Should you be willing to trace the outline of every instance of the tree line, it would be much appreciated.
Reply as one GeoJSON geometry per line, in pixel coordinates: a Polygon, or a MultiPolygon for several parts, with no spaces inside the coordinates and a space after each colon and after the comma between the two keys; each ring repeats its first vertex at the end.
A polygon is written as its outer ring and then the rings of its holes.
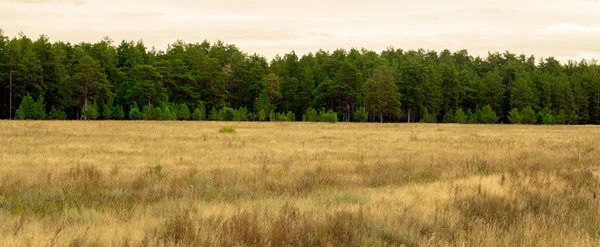
{"type": "Polygon", "coordinates": [[[106,119],[276,121],[340,121],[488,123],[557,124],[600,124],[600,67],[595,60],[570,61],[564,65],[552,57],[536,60],[534,56],[518,55],[509,52],[488,53],[487,57],[472,57],[466,50],[448,51],[405,50],[390,48],[378,53],[367,49],[338,49],[332,52],[320,50],[299,57],[294,51],[269,60],[257,54],[248,55],[233,45],[217,42],[186,43],[179,41],[169,45],[165,51],[146,47],[142,41],[123,41],[117,45],[108,36],[95,43],[73,44],[61,41],[51,42],[44,34],[34,41],[21,32],[17,37],[6,37],[0,28],[0,119],[106,119]]]}

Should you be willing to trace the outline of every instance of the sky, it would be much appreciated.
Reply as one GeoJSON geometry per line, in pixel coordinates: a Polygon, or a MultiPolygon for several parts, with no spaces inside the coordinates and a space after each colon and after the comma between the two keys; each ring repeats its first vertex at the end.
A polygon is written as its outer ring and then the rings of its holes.
{"type": "Polygon", "coordinates": [[[508,51],[519,54],[534,55],[538,58],[552,56],[561,61],[600,58],[600,0],[357,0],[112,0],[0,0],[0,27],[7,36],[14,37],[21,31],[34,40],[41,34],[48,35],[52,41],[67,41],[73,43],[98,41],[107,35],[118,43],[122,40],[142,40],[146,46],[164,50],[168,45],[180,39],[189,43],[220,40],[235,45],[248,54],[260,54],[270,59],[277,54],[283,55],[293,50],[298,54],[304,54],[322,49],[332,51],[338,48],[365,48],[379,52],[389,47],[404,49],[448,50],[455,51],[465,49],[473,56],[486,56],[489,51],[508,51]]]}

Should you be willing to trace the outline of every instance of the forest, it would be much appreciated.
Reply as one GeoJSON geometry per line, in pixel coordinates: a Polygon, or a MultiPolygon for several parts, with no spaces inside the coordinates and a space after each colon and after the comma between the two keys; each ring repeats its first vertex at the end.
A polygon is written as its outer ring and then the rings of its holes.
{"type": "Polygon", "coordinates": [[[600,67],[595,60],[570,61],[564,64],[552,57],[537,59],[533,56],[519,55],[508,52],[489,52],[487,57],[471,56],[466,50],[454,51],[403,50],[391,47],[379,52],[366,49],[338,49],[332,52],[323,50],[299,56],[293,51],[268,61],[263,55],[246,53],[233,45],[222,42],[186,43],[180,40],[168,46],[165,51],[146,47],[142,41],[123,41],[117,44],[108,36],[95,43],[84,42],[77,44],[59,41],[51,42],[49,36],[43,35],[34,40],[21,33],[16,37],[8,37],[0,31],[0,119],[163,120],[308,121],[483,123],[550,124],[600,124],[600,67]]]}

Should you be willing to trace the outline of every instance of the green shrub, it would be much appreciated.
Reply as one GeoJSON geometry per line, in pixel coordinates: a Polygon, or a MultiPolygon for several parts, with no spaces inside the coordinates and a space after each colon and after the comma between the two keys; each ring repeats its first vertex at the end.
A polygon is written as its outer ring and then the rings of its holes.
{"type": "Polygon", "coordinates": [[[152,120],[153,118],[154,109],[153,105],[147,106],[148,105],[144,105],[142,109],[142,118],[145,120],[152,120]]]}
{"type": "Polygon", "coordinates": [[[249,119],[249,112],[247,108],[246,107],[242,107],[236,110],[233,110],[233,115],[232,120],[235,121],[248,121],[249,119]]]}
{"type": "Polygon", "coordinates": [[[456,123],[464,124],[468,122],[468,117],[462,109],[463,108],[459,108],[456,112],[454,119],[456,123]]]}
{"type": "Polygon", "coordinates": [[[138,106],[136,102],[134,102],[130,107],[129,115],[129,119],[134,120],[140,120],[144,117],[143,116],[142,112],[140,112],[138,106]]]}
{"type": "Polygon", "coordinates": [[[62,111],[58,110],[53,106],[52,107],[48,117],[51,120],[66,120],[67,118],[66,113],[62,111]]]}
{"type": "Polygon", "coordinates": [[[563,110],[560,110],[558,114],[556,115],[555,119],[557,124],[566,124],[568,119],[567,120],[567,115],[565,114],[563,110]]]}
{"type": "Polygon", "coordinates": [[[552,116],[554,115],[549,114],[545,114],[542,121],[543,121],[543,124],[548,125],[555,125],[556,123],[556,121],[554,117],[552,116]]]}
{"type": "Polygon", "coordinates": [[[179,109],[177,113],[177,118],[180,120],[189,120],[190,118],[190,111],[187,105],[182,103],[182,104],[179,105],[179,109]]]}
{"type": "Polygon", "coordinates": [[[232,121],[234,116],[234,110],[230,108],[227,107],[223,107],[222,109],[218,111],[217,120],[222,121],[232,121]]]}
{"type": "Polygon", "coordinates": [[[521,110],[521,115],[520,113],[521,119],[521,123],[526,124],[535,124],[537,120],[536,117],[535,111],[533,110],[531,106],[527,106],[521,110]]]}
{"type": "MultiPolygon", "coordinates": [[[[302,118],[302,121],[311,122],[318,122],[318,113],[315,109],[311,108],[308,108],[302,118]]],[[[355,116],[355,120],[357,118],[356,114],[355,116]]]]}
{"type": "Polygon", "coordinates": [[[516,107],[509,112],[508,120],[513,124],[521,124],[522,119],[521,114],[520,114],[518,109],[516,107]]]}
{"type": "Polygon", "coordinates": [[[368,120],[368,113],[365,107],[361,107],[355,112],[354,117],[354,121],[357,122],[367,122],[368,120]]]}
{"type": "Polygon", "coordinates": [[[228,127],[224,127],[219,130],[219,133],[235,133],[236,131],[234,127],[230,127],[230,126],[228,127]]]}
{"type": "Polygon", "coordinates": [[[43,96],[40,95],[37,102],[33,100],[33,96],[32,98],[28,93],[23,99],[17,111],[14,118],[24,120],[29,119],[38,120],[42,120],[46,118],[45,107],[46,106],[43,100],[43,96]]]}
{"type": "Polygon", "coordinates": [[[112,113],[113,119],[121,120],[125,118],[125,113],[122,106],[116,105],[114,105],[112,113]]]}
{"type": "Polygon", "coordinates": [[[86,109],[83,110],[82,115],[85,119],[90,120],[94,120],[98,118],[99,116],[98,106],[97,106],[96,102],[92,102],[94,103],[89,104],[86,109]]]}
{"type": "Polygon", "coordinates": [[[493,111],[492,107],[488,104],[482,108],[480,112],[481,112],[481,123],[489,124],[493,124],[498,122],[499,118],[497,117],[495,112],[493,111]]]}
{"type": "Polygon", "coordinates": [[[326,113],[324,109],[319,113],[319,120],[323,122],[327,122],[332,123],[338,122],[338,118],[337,113],[336,113],[332,110],[327,111],[326,113]]]}
{"type": "Polygon", "coordinates": [[[200,102],[192,114],[192,119],[197,121],[204,120],[205,120],[206,116],[206,111],[205,104],[202,102],[200,102]]]}
{"type": "Polygon", "coordinates": [[[442,122],[445,123],[453,123],[455,122],[454,115],[452,111],[453,110],[448,110],[450,111],[446,113],[443,118],[442,122]]]}
{"type": "Polygon", "coordinates": [[[153,109],[152,114],[149,120],[162,120],[163,118],[163,113],[161,108],[160,107],[156,107],[154,108],[153,109]]]}
{"type": "Polygon", "coordinates": [[[422,116],[422,120],[421,121],[425,123],[436,123],[437,121],[437,120],[434,114],[429,114],[427,108],[423,108],[422,116]]]}

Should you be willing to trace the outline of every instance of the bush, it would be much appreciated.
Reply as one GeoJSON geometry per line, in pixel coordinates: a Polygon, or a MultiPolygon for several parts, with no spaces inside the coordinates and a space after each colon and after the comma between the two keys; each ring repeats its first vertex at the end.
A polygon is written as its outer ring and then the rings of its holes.
{"type": "Polygon", "coordinates": [[[468,122],[469,119],[468,118],[464,111],[463,112],[462,108],[459,108],[456,112],[454,119],[456,123],[464,124],[468,122]]]}
{"type": "Polygon", "coordinates": [[[227,107],[223,107],[222,109],[218,111],[217,120],[222,121],[232,121],[234,116],[234,110],[230,108],[227,107]]]}
{"type": "MultiPolygon", "coordinates": [[[[318,122],[318,113],[315,109],[311,108],[308,108],[302,118],[302,121],[311,122],[318,122]]],[[[357,117],[355,114],[355,121],[357,117]]]]}
{"type": "Polygon", "coordinates": [[[220,133],[235,133],[236,131],[234,127],[224,127],[220,129],[219,132],[220,133]]]}
{"type": "Polygon", "coordinates": [[[531,106],[527,106],[527,107],[522,109],[521,112],[520,117],[521,115],[521,123],[526,124],[535,124],[536,122],[536,115],[534,111],[531,106]]]}
{"type": "Polygon", "coordinates": [[[144,105],[142,109],[142,118],[145,120],[151,120],[153,119],[153,115],[154,109],[153,105],[147,106],[148,105],[144,105]]]}
{"type": "Polygon", "coordinates": [[[509,112],[508,120],[513,124],[521,124],[522,119],[521,114],[520,114],[518,109],[516,107],[509,112]]]}
{"type": "Polygon", "coordinates": [[[550,114],[545,114],[543,118],[543,124],[548,125],[555,125],[556,123],[556,121],[554,117],[550,114]]]}
{"type": "Polygon", "coordinates": [[[477,115],[472,113],[470,108],[467,112],[467,119],[468,117],[467,123],[472,124],[476,124],[478,123],[477,116],[477,115]]]}
{"type": "Polygon", "coordinates": [[[246,107],[242,107],[237,110],[233,110],[233,115],[232,120],[235,121],[248,121],[249,113],[248,109],[246,107]]]}
{"type": "Polygon", "coordinates": [[[544,118],[546,115],[540,111],[536,116],[536,124],[543,124],[544,122],[544,118]]]}
{"type": "Polygon", "coordinates": [[[97,106],[96,102],[92,102],[94,103],[89,104],[86,109],[83,110],[82,115],[85,119],[90,120],[94,120],[98,118],[99,116],[98,106],[97,106]]]}
{"type": "Polygon", "coordinates": [[[451,109],[450,111],[445,114],[442,121],[444,122],[442,123],[453,123],[455,122],[454,115],[451,109]]]}
{"type": "Polygon", "coordinates": [[[567,116],[564,112],[563,110],[560,110],[558,115],[556,115],[555,119],[557,124],[566,124],[567,122],[567,116]]]}
{"type": "Polygon", "coordinates": [[[53,106],[52,107],[48,117],[51,120],[66,120],[67,118],[66,113],[62,111],[58,110],[53,106]]]}
{"type": "Polygon", "coordinates": [[[337,113],[336,113],[332,110],[327,111],[326,113],[324,109],[319,113],[319,120],[323,122],[327,122],[332,123],[338,122],[338,118],[337,113]]]}
{"type": "Polygon", "coordinates": [[[368,120],[368,113],[365,107],[361,107],[355,112],[354,117],[354,121],[357,122],[367,122],[368,120]]]}
{"type": "Polygon", "coordinates": [[[138,106],[136,102],[134,102],[130,107],[129,115],[129,119],[134,120],[140,120],[144,117],[143,116],[142,112],[140,112],[138,106]]]}
{"type": "Polygon", "coordinates": [[[122,106],[117,105],[113,107],[112,115],[113,119],[121,120],[125,118],[125,113],[122,106]]]}
{"type": "Polygon", "coordinates": [[[202,102],[200,102],[192,114],[192,119],[197,121],[204,120],[206,117],[206,111],[205,104],[202,102]]]}
{"type": "Polygon", "coordinates": [[[46,118],[45,108],[45,104],[43,100],[43,96],[41,94],[37,102],[33,100],[33,96],[32,98],[28,93],[23,99],[15,115],[16,119],[26,120],[31,119],[38,120],[42,120],[46,118]]]}
{"type": "Polygon", "coordinates": [[[437,120],[434,114],[429,114],[427,108],[423,108],[422,119],[421,121],[425,123],[436,123],[437,121],[437,120]]]}
{"type": "Polygon", "coordinates": [[[182,104],[179,105],[179,109],[177,113],[177,118],[180,120],[189,120],[190,118],[190,111],[187,105],[182,103],[182,104]]]}
{"type": "Polygon", "coordinates": [[[295,121],[296,118],[294,113],[290,111],[287,113],[272,113],[271,120],[272,121],[278,121],[282,122],[291,121],[295,121]]]}
{"type": "Polygon", "coordinates": [[[485,106],[484,106],[481,111],[481,123],[490,124],[492,124],[497,123],[499,118],[498,118],[490,105],[489,104],[485,106]]]}
{"type": "Polygon", "coordinates": [[[150,120],[162,120],[163,118],[163,113],[161,108],[160,107],[157,107],[153,108],[152,114],[149,119],[150,120]]]}

